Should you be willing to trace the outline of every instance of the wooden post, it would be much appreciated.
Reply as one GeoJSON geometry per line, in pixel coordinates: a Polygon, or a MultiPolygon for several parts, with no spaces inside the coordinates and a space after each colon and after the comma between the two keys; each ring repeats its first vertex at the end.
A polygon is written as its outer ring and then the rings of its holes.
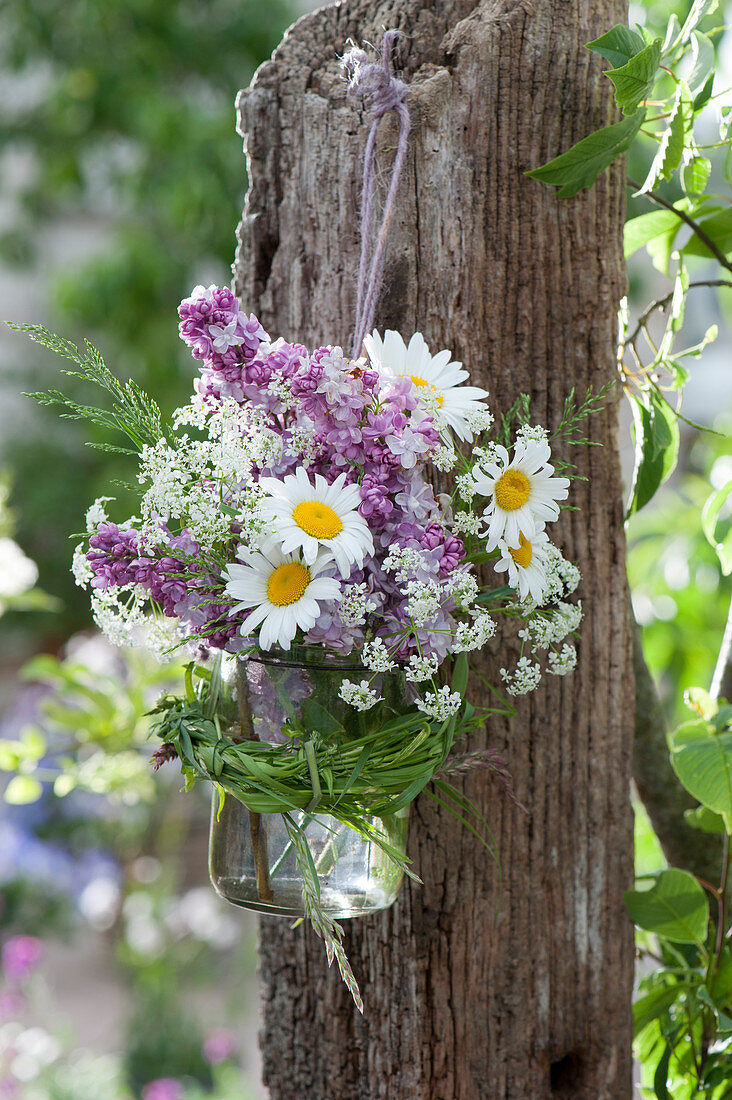
{"type": "MultiPolygon", "coordinates": [[[[392,911],[347,924],[346,946],[364,994],[365,1017],[359,1017],[336,973],[327,972],[322,945],[307,929],[265,917],[261,923],[264,1076],[273,1100],[540,1100],[561,1095],[593,1100],[630,1098],[630,1007],[634,936],[620,896],[632,879],[632,827],[629,791],[633,697],[616,424],[616,397],[590,427],[600,446],[573,452],[588,482],[575,482],[573,504],[552,533],[583,571],[584,620],[577,671],[520,702],[514,720],[494,723],[471,744],[496,747],[507,757],[527,817],[483,773],[464,785],[489,818],[501,854],[500,872],[471,834],[423,795],[412,811],[410,852],[425,886],[406,886],[392,911]]],[[[405,32],[396,56],[410,87],[411,145],[398,199],[377,325],[423,333],[434,352],[448,346],[470,371],[472,382],[489,388],[494,412],[508,409],[520,390],[531,394],[535,421],[554,428],[571,386],[580,394],[615,377],[616,310],[625,285],[622,259],[623,173],[617,165],[590,192],[565,201],[523,174],[614,117],[609,83],[600,78],[601,62],[582,46],[626,17],[621,0],[347,0],[301,18],[240,99],[240,126],[246,138],[250,187],[239,236],[235,286],[246,309],[256,312],[273,337],[349,346],[354,311],[359,193],[368,111],[346,98],[337,58],[351,39],[379,44],[385,26],[405,32]]],[[[506,633],[480,661],[494,681],[513,643],[506,633]]],[[[385,118],[379,134],[379,157],[386,166],[395,147],[396,125],[385,118]]]]}

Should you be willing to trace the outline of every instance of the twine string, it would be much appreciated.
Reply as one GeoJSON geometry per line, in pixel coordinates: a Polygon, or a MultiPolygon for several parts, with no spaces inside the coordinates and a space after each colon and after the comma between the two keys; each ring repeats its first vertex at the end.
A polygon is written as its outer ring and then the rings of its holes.
{"type": "Polygon", "coordinates": [[[372,327],[382,279],[386,247],[401,173],[407,150],[410,118],[406,103],[407,85],[392,74],[392,55],[394,43],[401,33],[391,29],[384,34],[380,60],[373,61],[366,52],[355,46],[344,55],[342,63],[348,75],[348,95],[370,95],[372,122],[365,148],[360,221],[361,247],[357,286],[357,298],[352,357],[357,359],[362,352],[364,337],[372,327]],[[369,262],[369,249],[373,223],[376,174],[376,134],[381,117],[393,110],[397,113],[399,124],[398,145],[374,250],[369,262]]]}

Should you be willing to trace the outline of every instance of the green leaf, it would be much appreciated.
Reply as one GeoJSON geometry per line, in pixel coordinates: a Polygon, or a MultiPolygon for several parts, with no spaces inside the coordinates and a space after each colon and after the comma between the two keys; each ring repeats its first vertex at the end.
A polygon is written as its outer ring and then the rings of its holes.
{"type": "Polygon", "coordinates": [[[622,25],[617,25],[597,39],[586,44],[586,48],[600,55],[610,62],[615,69],[624,66],[630,59],[643,51],[645,44],[643,38],[629,27],[622,25]]]}
{"type": "Polygon", "coordinates": [[[652,889],[644,892],[631,890],[624,893],[624,900],[630,916],[638,926],[675,942],[703,945],[706,939],[709,919],[709,904],[703,889],[689,872],[671,868],[660,873],[652,889]]]}
{"type": "Polygon", "coordinates": [[[675,1001],[684,993],[685,985],[676,984],[672,986],[659,986],[633,1003],[633,1026],[634,1038],[638,1036],[650,1023],[662,1016],[675,1001]]]}
{"type": "Polygon", "coordinates": [[[694,809],[687,809],[684,813],[684,818],[689,826],[703,832],[711,834],[725,834],[726,830],[724,820],[721,816],[715,813],[705,806],[700,806],[694,809]]]}
{"type": "Polygon", "coordinates": [[[656,1068],[654,1075],[653,1084],[656,1100],[671,1100],[667,1085],[670,1060],[673,1050],[673,1048],[667,1039],[665,1048],[656,1068]]]}
{"type": "Polygon", "coordinates": [[[651,30],[644,25],[636,22],[635,26],[642,37],[644,45],[651,45],[655,40],[655,36],[651,30]]]}
{"type": "Polygon", "coordinates": [[[710,176],[712,165],[708,158],[700,156],[694,156],[683,168],[681,174],[681,181],[685,192],[690,195],[699,195],[703,193],[707,185],[710,176]]]}
{"type": "MultiPolygon", "coordinates": [[[[703,231],[725,255],[732,251],[732,206],[701,220],[698,224],[703,231]]],[[[712,254],[708,247],[695,233],[681,250],[684,255],[712,256],[712,254]]]]}
{"type": "Polygon", "coordinates": [[[684,81],[678,82],[668,124],[662,136],[655,156],[645,181],[638,194],[644,194],[652,190],[660,178],[670,179],[673,173],[680,163],[689,137],[692,131],[692,105],[689,90],[684,81]]]}
{"type": "Polygon", "coordinates": [[[718,1031],[722,1034],[729,1034],[732,1030],[732,1020],[719,1006],[713,999],[708,989],[702,985],[697,992],[697,999],[712,1010],[717,1024],[718,1031]]]}
{"type": "Polygon", "coordinates": [[[559,188],[560,197],[572,197],[581,190],[591,186],[597,178],[614,160],[628,149],[634,140],[645,118],[645,110],[640,110],[634,115],[589,135],[560,155],[542,166],[526,173],[530,177],[559,188]]]}
{"type": "Polygon", "coordinates": [[[455,660],[452,680],[451,689],[458,692],[464,697],[467,686],[469,674],[469,665],[467,653],[460,653],[455,660]]]}
{"type": "Polygon", "coordinates": [[[633,397],[633,408],[636,443],[636,465],[627,516],[635,514],[651,500],[660,486],[674,469],[677,460],[680,436],[676,414],[656,390],[650,390],[647,394],[633,397]]]}
{"type": "Polygon", "coordinates": [[[717,1003],[726,1004],[729,1000],[732,989],[732,954],[730,953],[729,944],[724,949],[721,958],[719,966],[712,979],[710,992],[717,1003]]]}
{"type": "Polygon", "coordinates": [[[624,253],[626,258],[654,239],[673,231],[674,237],[681,225],[681,219],[671,211],[659,210],[647,213],[628,220],[624,227],[624,253]]]}
{"type": "Polygon", "coordinates": [[[4,800],[11,805],[23,805],[37,801],[41,796],[43,791],[42,784],[37,778],[27,775],[17,775],[11,779],[4,792],[4,800]]]}
{"type": "Polygon", "coordinates": [[[692,70],[687,81],[690,93],[693,95],[701,91],[707,82],[710,74],[715,67],[715,54],[714,47],[710,39],[703,33],[694,30],[692,34],[692,70]]]}
{"type": "Polygon", "coordinates": [[[706,82],[696,96],[693,102],[693,109],[694,113],[698,113],[711,98],[713,90],[715,77],[715,73],[713,71],[709,76],[706,82]]]}
{"type": "Polygon", "coordinates": [[[721,488],[712,493],[707,499],[703,507],[701,519],[703,531],[708,541],[719,557],[722,571],[725,576],[729,575],[732,571],[732,523],[722,540],[718,541],[716,535],[720,512],[725,505],[732,491],[732,479],[721,488]]]}
{"type": "Polygon", "coordinates": [[[631,58],[621,67],[606,71],[608,77],[615,86],[615,98],[617,106],[628,116],[634,116],[641,103],[651,92],[655,83],[661,55],[661,38],[656,38],[653,42],[631,58]]]}
{"type": "Polygon", "coordinates": [[[674,751],[675,746],[680,748],[691,742],[711,737],[713,733],[713,728],[709,721],[697,719],[683,723],[668,734],[667,740],[670,751],[674,751]]]}
{"type": "Polygon", "coordinates": [[[727,831],[732,831],[732,733],[714,734],[707,723],[699,722],[686,724],[675,731],[671,747],[671,763],[676,774],[683,786],[698,801],[724,818],[727,831]]]}

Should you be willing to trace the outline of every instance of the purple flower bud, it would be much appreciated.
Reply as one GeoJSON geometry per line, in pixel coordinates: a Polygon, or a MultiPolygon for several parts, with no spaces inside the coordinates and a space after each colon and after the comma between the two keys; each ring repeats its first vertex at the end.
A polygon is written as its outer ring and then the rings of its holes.
{"type": "Polygon", "coordinates": [[[43,947],[40,939],[34,936],[21,934],[10,937],[3,945],[1,955],[3,973],[7,981],[21,982],[25,980],[38,963],[43,953],[43,947]]]}

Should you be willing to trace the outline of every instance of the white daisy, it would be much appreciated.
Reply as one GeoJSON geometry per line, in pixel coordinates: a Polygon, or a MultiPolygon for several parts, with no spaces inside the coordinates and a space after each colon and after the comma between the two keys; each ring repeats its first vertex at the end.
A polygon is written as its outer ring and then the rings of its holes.
{"type": "Polygon", "coordinates": [[[422,415],[432,415],[438,431],[448,426],[461,440],[473,441],[471,423],[479,414],[484,415],[488,412],[480,402],[489,395],[486,390],[477,387],[460,385],[470,376],[460,362],[451,362],[451,352],[445,349],[432,357],[422,333],[414,333],[407,347],[399,332],[386,330],[383,340],[375,329],[372,334],[365,337],[364,344],[373,367],[385,378],[410,377],[420,394],[422,415]]]}
{"type": "Polygon", "coordinates": [[[540,531],[533,534],[530,541],[521,531],[513,549],[505,540],[499,540],[498,547],[502,557],[495,563],[496,572],[508,572],[507,583],[517,591],[522,602],[530,597],[539,607],[545,597],[549,588],[547,552],[551,545],[545,531],[540,531]]]}
{"type": "Polygon", "coordinates": [[[344,485],[346,474],[342,472],[331,485],[318,473],[313,486],[304,467],[299,467],[294,475],[287,475],[283,480],[267,477],[262,478],[259,483],[270,496],[260,503],[261,515],[276,526],[276,531],[266,536],[262,545],[265,551],[278,544],[284,554],[301,548],[306,565],[315,562],[320,548],[325,547],[330,551],[342,576],[347,578],[353,565],[362,566],[364,555],[374,553],[373,539],[365,520],[357,510],[360,503],[360,491],[357,485],[344,485]]]}
{"type": "Polygon", "coordinates": [[[555,468],[547,462],[552,453],[547,442],[520,439],[516,442],[512,461],[504,447],[496,445],[493,457],[473,467],[473,474],[478,492],[490,500],[483,514],[488,524],[486,532],[488,550],[494,549],[501,537],[513,547],[518,546],[520,533],[530,537],[547,522],[558,519],[559,509],[556,501],[567,499],[570,479],[552,476],[555,468]]]}
{"type": "Polygon", "coordinates": [[[311,564],[304,564],[295,554],[283,554],[278,548],[265,553],[242,550],[238,553],[244,564],[235,563],[229,564],[223,574],[226,581],[226,592],[240,602],[231,609],[231,615],[243,609],[253,609],[241,625],[240,633],[245,636],[250,635],[261,624],[258,641],[260,648],[267,650],[276,645],[285,650],[289,649],[298,629],[306,632],[313,627],[321,612],[321,604],[339,599],[341,591],[340,582],[332,577],[319,577],[320,573],[333,561],[331,554],[323,552],[311,564]]]}

